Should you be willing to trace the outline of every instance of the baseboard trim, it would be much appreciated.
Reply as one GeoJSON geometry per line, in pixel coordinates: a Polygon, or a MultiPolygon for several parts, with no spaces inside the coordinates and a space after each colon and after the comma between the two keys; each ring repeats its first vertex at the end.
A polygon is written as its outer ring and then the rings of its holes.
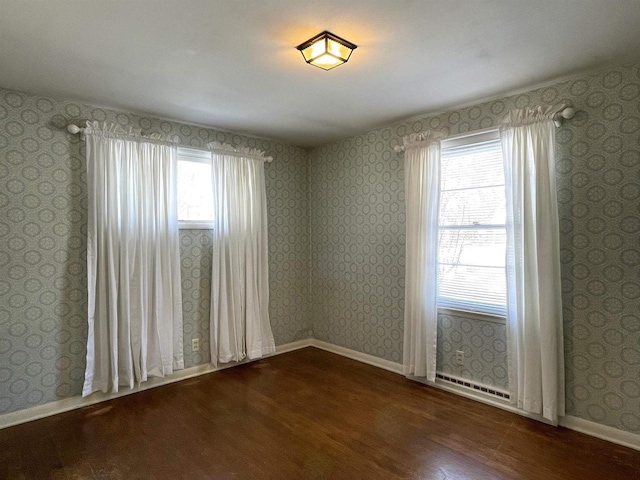
{"type": "MultiPolygon", "coordinates": [[[[620,445],[640,451],[640,435],[610,427],[573,416],[560,417],[559,425],[563,427],[620,445]]],[[[507,400],[502,400],[497,397],[472,390],[438,379],[433,383],[420,378],[408,377],[426,385],[465,397],[476,401],[545,423],[550,423],[539,415],[530,414],[515,407],[507,400]]],[[[394,362],[318,340],[313,338],[309,343],[315,347],[392,372],[403,375],[403,365],[394,362]]]]}
{"type": "MultiPolygon", "coordinates": [[[[111,394],[96,393],[88,397],[73,397],[6,414],[0,416],[0,429],[16,425],[87,406],[179,381],[252,362],[250,360],[218,367],[207,364],[190,367],[163,378],[154,378],[133,389],[111,394]]],[[[332,353],[398,374],[403,375],[403,366],[398,363],[315,339],[305,339],[275,347],[277,352],[269,356],[281,354],[308,347],[315,347],[332,353]]],[[[563,427],[620,445],[640,451],[640,435],[610,427],[573,416],[560,417],[559,425],[563,427]]],[[[507,401],[498,398],[437,379],[435,383],[427,382],[420,378],[410,377],[418,382],[523,416],[547,423],[541,416],[529,414],[518,409],[507,401]]]]}
{"type": "Polygon", "coordinates": [[[640,451],[640,435],[625,431],[577,417],[573,416],[566,416],[560,419],[560,425],[566,428],[614,443],[640,451]]]}
{"type": "Polygon", "coordinates": [[[403,366],[395,362],[379,358],[374,356],[322,341],[315,339],[311,339],[311,346],[355,360],[383,369],[399,374],[403,374],[403,366]]]}
{"type": "Polygon", "coordinates": [[[548,420],[544,419],[541,415],[531,414],[521,410],[511,404],[509,400],[469,388],[452,383],[436,378],[435,383],[427,381],[423,378],[417,377],[409,377],[410,379],[447,392],[452,393],[494,407],[529,418],[545,423],[550,424],[548,420]]]}
{"type": "MultiPolygon", "coordinates": [[[[215,367],[211,364],[204,364],[180,370],[171,375],[161,378],[153,378],[133,389],[128,389],[115,393],[107,393],[97,392],[87,397],[76,396],[5,414],[0,416],[0,429],[24,423],[113,399],[176,382],[252,362],[254,360],[246,360],[241,362],[215,367]]],[[[276,346],[276,353],[262,357],[264,358],[289,352],[311,346],[311,338],[276,346]]]]}

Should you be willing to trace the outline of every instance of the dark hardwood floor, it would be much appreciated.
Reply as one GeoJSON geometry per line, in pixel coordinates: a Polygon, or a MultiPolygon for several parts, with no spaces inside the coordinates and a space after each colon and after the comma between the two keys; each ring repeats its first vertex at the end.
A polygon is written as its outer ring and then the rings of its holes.
{"type": "Polygon", "coordinates": [[[397,478],[426,479],[640,479],[640,452],[629,449],[561,428],[555,428],[420,384],[382,370],[313,348],[308,348],[147,391],[0,431],[0,479],[393,479],[397,478]]]}

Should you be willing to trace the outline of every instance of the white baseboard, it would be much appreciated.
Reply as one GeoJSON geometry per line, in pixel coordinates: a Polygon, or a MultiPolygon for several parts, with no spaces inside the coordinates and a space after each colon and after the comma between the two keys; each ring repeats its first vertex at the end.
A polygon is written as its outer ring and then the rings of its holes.
{"type": "MultiPolygon", "coordinates": [[[[640,450],[640,435],[610,427],[573,416],[560,417],[559,425],[563,427],[633,449],[640,450]]],[[[549,423],[539,415],[530,414],[515,407],[507,400],[502,400],[494,396],[463,387],[437,379],[435,383],[427,382],[423,379],[411,377],[412,379],[436,388],[456,394],[498,408],[545,423],[549,423]]],[[[403,368],[401,364],[349,349],[324,342],[313,338],[310,342],[312,346],[399,374],[403,375],[403,368]]]]}
{"type": "Polygon", "coordinates": [[[345,357],[399,374],[403,374],[403,366],[395,362],[383,359],[378,357],[339,346],[315,339],[311,339],[311,346],[334,353],[338,354],[345,357]]]}
{"type": "Polygon", "coordinates": [[[625,431],[573,416],[566,416],[561,418],[560,425],[566,428],[576,431],[640,451],[640,435],[625,431]]]}
{"type": "MultiPolygon", "coordinates": [[[[435,383],[426,381],[422,378],[416,377],[407,377],[417,382],[468,398],[499,408],[515,413],[524,414],[511,405],[508,401],[499,399],[494,396],[463,387],[438,379],[437,378],[435,383]]],[[[398,363],[346,348],[315,339],[311,339],[311,346],[318,348],[358,361],[402,375],[404,375],[403,370],[403,365],[398,363]]]]}
{"type": "MultiPolygon", "coordinates": [[[[228,364],[216,367],[211,364],[203,364],[177,371],[171,375],[162,378],[154,377],[134,388],[123,390],[117,393],[107,393],[97,392],[87,397],[75,396],[26,409],[0,415],[0,429],[16,425],[87,406],[168,384],[247,363],[253,360],[246,360],[241,362],[228,364]]],[[[275,353],[267,356],[276,355],[311,346],[311,338],[277,346],[275,353]]]]}
{"type": "MultiPolygon", "coordinates": [[[[281,354],[300,349],[312,346],[313,339],[309,338],[310,339],[305,339],[292,342],[278,346],[276,346],[276,353],[270,356],[281,354]]],[[[233,366],[235,365],[230,365],[233,366]]]]}
{"type": "MultiPolygon", "coordinates": [[[[72,397],[0,416],[0,429],[120,397],[164,385],[243,364],[251,361],[244,361],[215,368],[210,364],[199,365],[182,370],[163,378],[154,378],[133,389],[111,394],[96,393],[88,397],[72,397]]],[[[311,346],[398,374],[403,375],[403,366],[398,363],[315,339],[305,339],[276,347],[276,355],[311,346]]],[[[559,424],[566,428],[640,451],[640,435],[610,427],[573,416],[561,417],[559,424]]],[[[537,420],[545,422],[541,416],[529,414],[518,409],[507,401],[470,389],[437,379],[435,383],[422,381],[424,379],[412,378],[430,386],[475,400],[488,405],[537,420]]]]}

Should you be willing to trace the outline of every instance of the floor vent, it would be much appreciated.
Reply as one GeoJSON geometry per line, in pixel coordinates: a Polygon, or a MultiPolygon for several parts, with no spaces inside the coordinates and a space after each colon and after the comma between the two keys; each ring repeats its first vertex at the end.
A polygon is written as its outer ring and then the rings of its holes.
{"type": "Polygon", "coordinates": [[[468,388],[478,391],[504,399],[509,399],[510,397],[509,393],[507,392],[495,389],[481,385],[465,380],[447,375],[446,374],[436,373],[436,378],[448,382],[468,388]]]}

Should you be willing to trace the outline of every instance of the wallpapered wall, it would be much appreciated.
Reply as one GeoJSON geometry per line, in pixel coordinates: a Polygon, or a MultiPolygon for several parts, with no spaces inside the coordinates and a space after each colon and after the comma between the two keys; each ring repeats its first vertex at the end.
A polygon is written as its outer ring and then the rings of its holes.
{"type": "MultiPolygon", "coordinates": [[[[316,335],[319,339],[398,362],[402,360],[405,226],[403,162],[393,149],[405,134],[431,129],[453,134],[498,125],[509,109],[565,101],[577,107],[577,117],[557,130],[557,162],[561,236],[568,414],[640,434],[640,66],[636,65],[576,77],[549,87],[373,131],[306,152],[280,143],[0,89],[0,354],[0,414],[79,394],[84,372],[86,329],[86,185],[83,142],[63,129],[67,123],[90,119],[140,128],[146,133],[177,134],[184,145],[201,146],[212,140],[264,149],[276,159],[266,166],[269,221],[271,319],[277,345],[316,335]]],[[[438,369],[505,389],[504,325],[440,314],[438,369]],[[464,350],[467,358],[465,368],[454,365],[455,350],[464,350]]],[[[211,235],[207,231],[185,230],[180,233],[185,328],[185,362],[187,366],[208,362],[209,279],[211,235]],[[201,338],[201,352],[191,352],[191,338],[201,338]]]]}
{"type": "MultiPolygon", "coordinates": [[[[281,344],[312,336],[307,302],[309,281],[308,259],[309,255],[308,170],[306,152],[302,149],[274,141],[253,138],[70,102],[66,102],[0,89],[0,299],[0,414],[17,410],[80,394],[84,374],[86,343],[86,250],[87,204],[84,144],[77,135],[69,135],[64,128],[68,123],[89,120],[107,121],[143,129],[143,133],[155,132],[180,136],[180,144],[202,147],[213,140],[263,149],[275,159],[266,165],[266,175],[269,228],[270,315],[276,343],[281,344]]],[[[211,232],[186,229],[180,233],[184,311],[185,366],[208,362],[209,335],[208,331],[211,252],[211,232]],[[191,352],[191,338],[201,339],[201,351],[191,352]]]]}
{"type": "MultiPolygon", "coordinates": [[[[576,117],[557,130],[557,163],[562,265],[568,414],[640,434],[640,65],[634,65],[575,77],[567,81],[519,95],[384,128],[314,149],[309,154],[311,189],[311,248],[312,310],[314,333],[318,339],[398,362],[402,360],[405,227],[403,159],[392,150],[404,135],[429,129],[452,134],[499,125],[508,110],[540,104],[572,103],[578,111],[576,117]]],[[[471,339],[464,330],[444,332],[441,321],[441,331],[454,350],[471,339]]]]}
{"type": "Polygon", "coordinates": [[[437,343],[437,355],[436,368],[437,372],[447,374],[469,380],[481,385],[501,390],[508,391],[507,338],[506,324],[488,320],[482,320],[478,318],[467,318],[462,315],[438,314],[437,343]],[[459,366],[456,362],[456,351],[464,351],[464,364],[459,366]]]}

